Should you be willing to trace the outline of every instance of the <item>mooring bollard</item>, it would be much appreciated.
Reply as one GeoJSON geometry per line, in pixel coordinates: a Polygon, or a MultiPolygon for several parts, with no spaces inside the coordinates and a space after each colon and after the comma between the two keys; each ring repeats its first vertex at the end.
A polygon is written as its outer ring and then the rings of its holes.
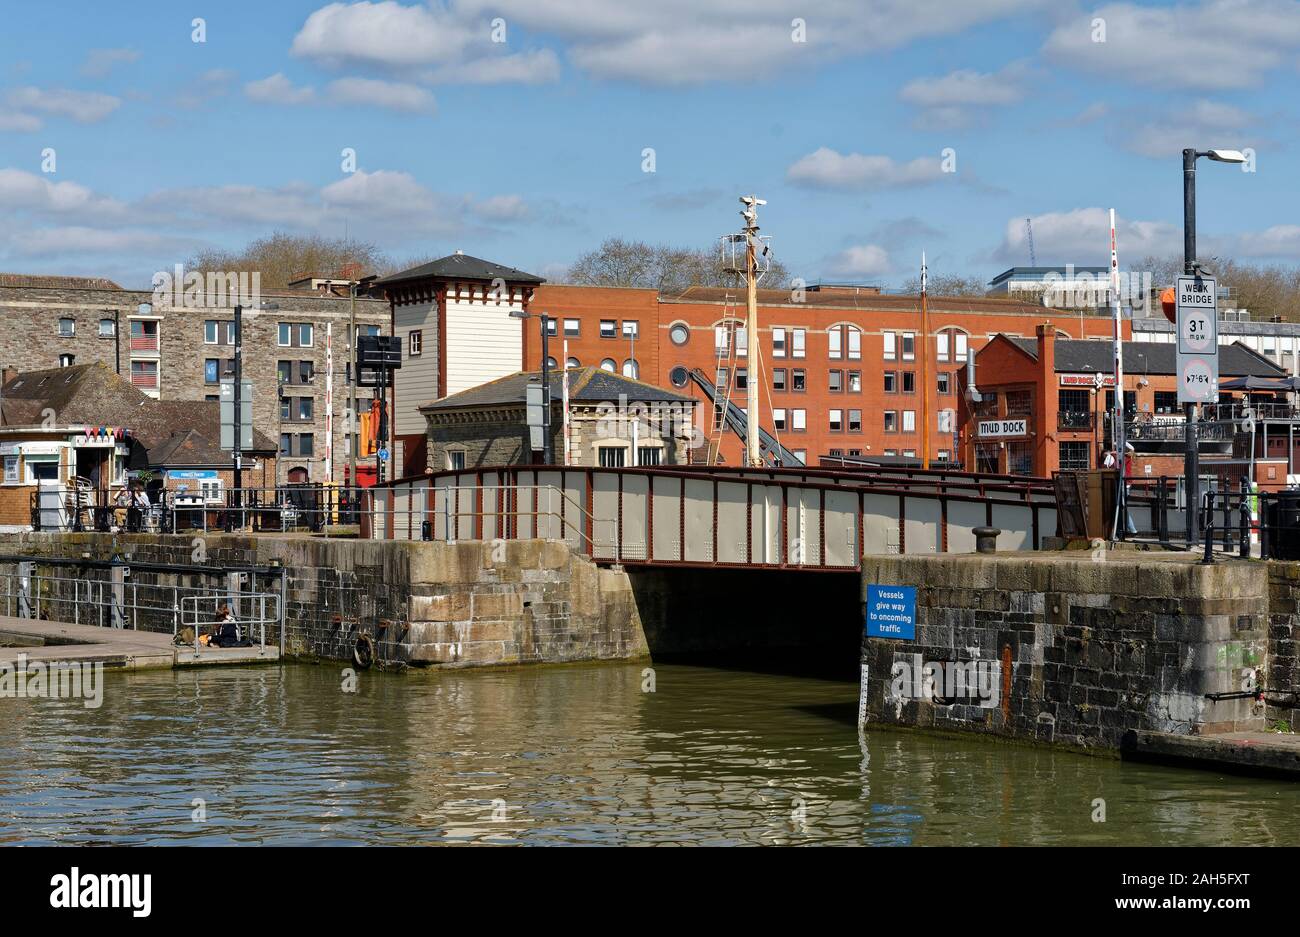
{"type": "Polygon", "coordinates": [[[996,541],[1001,532],[999,528],[982,526],[972,529],[976,539],[976,552],[981,553],[992,553],[996,552],[996,541]]]}

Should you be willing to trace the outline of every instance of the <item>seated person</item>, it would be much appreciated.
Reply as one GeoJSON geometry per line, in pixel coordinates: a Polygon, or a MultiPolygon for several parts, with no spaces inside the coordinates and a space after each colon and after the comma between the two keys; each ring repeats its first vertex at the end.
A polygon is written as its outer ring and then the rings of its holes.
{"type": "Polygon", "coordinates": [[[209,646],[224,647],[250,647],[252,643],[243,637],[240,625],[228,605],[224,604],[218,608],[216,629],[209,642],[209,646]]]}

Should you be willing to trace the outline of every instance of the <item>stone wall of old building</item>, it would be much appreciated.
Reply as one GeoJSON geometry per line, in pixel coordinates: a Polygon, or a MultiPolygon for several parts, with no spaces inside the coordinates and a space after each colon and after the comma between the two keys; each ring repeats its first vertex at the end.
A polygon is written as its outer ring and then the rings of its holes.
{"type": "MultiPolygon", "coordinates": [[[[76,365],[100,361],[130,377],[132,360],[158,362],[157,394],[161,399],[202,400],[219,395],[219,384],[205,381],[205,361],[233,359],[233,345],[206,343],[205,321],[233,322],[233,308],[186,308],[155,304],[151,314],[158,322],[158,352],[131,351],[130,324],[140,304],[155,301],[150,290],[80,289],[0,285],[0,366],[26,371],[61,366],[63,355],[72,354],[76,365]],[[112,319],[117,314],[120,335],[100,334],[100,319],[112,319]],[[74,319],[73,335],[60,335],[61,318],[74,319]]],[[[325,427],[326,326],[333,325],[334,395],[333,481],[340,482],[347,455],[346,446],[348,299],[304,291],[262,290],[262,301],[278,303],[279,309],[246,309],[243,314],[243,377],[254,384],[253,418],[255,427],[277,443],[284,433],[313,436],[311,457],[294,454],[281,460],[282,475],[295,466],[307,468],[312,481],[324,481],[325,427]],[[296,404],[289,421],[282,421],[277,367],[279,361],[312,360],[316,377],[310,384],[288,388],[291,397],[313,397],[311,420],[297,420],[296,404]],[[278,323],[311,323],[315,329],[311,348],[279,346],[278,323]]],[[[378,327],[382,335],[390,332],[390,311],[385,300],[360,298],[355,302],[358,326],[378,327]]],[[[363,409],[374,393],[369,387],[356,389],[363,409]]]]}

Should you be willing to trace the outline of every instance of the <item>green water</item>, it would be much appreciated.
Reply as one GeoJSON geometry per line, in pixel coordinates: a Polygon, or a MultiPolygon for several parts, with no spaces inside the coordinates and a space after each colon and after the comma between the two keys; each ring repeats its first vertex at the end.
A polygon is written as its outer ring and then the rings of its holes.
{"type": "Polygon", "coordinates": [[[343,693],[340,664],[108,675],[101,709],[85,709],[79,701],[0,699],[0,843],[376,844],[461,843],[544,844],[1293,844],[1300,840],[1300,788],[1282,782],[1245,779],[979,742],[856,729],[856,683],[682,666],[656,666],[654,693],[643,692],[642,664],[392,675],[363,673],[356,693],[343,693]],[[1094,798],[1105,799],[1106,822],[1093,822],[1094,798]],[[205,818],[195,821],[196,797],[204,802],[205,818]]]}

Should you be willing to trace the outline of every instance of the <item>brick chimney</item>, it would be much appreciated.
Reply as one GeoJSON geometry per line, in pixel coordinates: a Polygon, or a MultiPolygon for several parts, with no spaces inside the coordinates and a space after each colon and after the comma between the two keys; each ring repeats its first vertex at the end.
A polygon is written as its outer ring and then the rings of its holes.
{"type": "Polygon", "coordinates": [[[18,376],[18,372],[16,368],[6,365],[0,373],[0,386],[6,385],[18,376]]]}
{"type": "Polygon", "coordinates": [[[1037,411],[1039,415],[1036,428],[1037,434],[1033,442],[1035,454],[1034,469],[1036,473],[1047,476],[1059,469],[1059,449],[1056,438],[1059,406],[1058,381],[1055,368],[1056,329],[1050,322],[1036,326],[1038,369],[1038,392],[1037,411]]]}

